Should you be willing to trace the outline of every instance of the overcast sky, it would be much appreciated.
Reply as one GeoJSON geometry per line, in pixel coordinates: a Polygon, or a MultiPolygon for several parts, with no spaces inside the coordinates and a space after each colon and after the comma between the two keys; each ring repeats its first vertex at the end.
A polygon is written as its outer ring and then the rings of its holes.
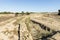
{"type": "Polygon", "coordinates": [[[3,11],[8,11],[15,12],[28,11],[41,12],[53,12],[58,11],[59,8],[60,10],[60,0],[0,0],[0,12],[3,11]]]}

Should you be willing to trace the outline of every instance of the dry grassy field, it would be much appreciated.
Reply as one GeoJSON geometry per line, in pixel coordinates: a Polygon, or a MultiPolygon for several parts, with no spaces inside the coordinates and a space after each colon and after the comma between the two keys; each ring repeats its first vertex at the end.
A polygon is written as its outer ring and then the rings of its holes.
{"type": "Polygon", "coordinates": [[[19,36],[20,36],[20,40],[60,40],[60,16],[59,15],[57,15],[57,13],[49,13],[48,11],[47,13],[31,13],[31,14],[17,14],[16,16],[15,14],[0,14],[0,40],[19,40],[19,36]],[[18,27],[20,26],[20,30],[19,31],[20,32],[20,35],[18,34],[18,27]],[[19,24],[21,24],[19,25],[19,24]],[[18,35],[19,35],[19,36],[18,35]]]}

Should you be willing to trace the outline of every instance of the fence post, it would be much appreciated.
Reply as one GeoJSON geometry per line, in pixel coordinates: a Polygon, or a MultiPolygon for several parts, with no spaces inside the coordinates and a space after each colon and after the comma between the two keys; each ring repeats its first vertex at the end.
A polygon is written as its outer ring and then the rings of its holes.
{"type": "Polygon", "coordinates": [[[18,30],[18,40],[20,40],[20,25],[19,23],[18,30]]]}

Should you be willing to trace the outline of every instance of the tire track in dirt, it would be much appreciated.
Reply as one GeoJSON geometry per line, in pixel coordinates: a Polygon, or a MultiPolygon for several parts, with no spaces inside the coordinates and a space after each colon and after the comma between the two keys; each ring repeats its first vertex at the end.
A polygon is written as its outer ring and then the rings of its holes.
{"type": "Polygon", "coordinates": [[[9,23],[15,19],[16,18],[11,18],[5,21],[0,23],[0,26],[7,25],[5,24],[9,23]]]}
{"type": "Polygon", "coordinates": [[[3,26],[0,26],[0,34],[4,34],[0,36],[1,39],[6,40],[18,40],[18,36],[16,35],[17,31],[17,27],[19,26],[14,26],[13,24],[16,20],[16,18],[13,18],[11,19],[6,22],[5,23],[3,26]],[[4,36],[4,37],[3,38],[3,36],[4,36]]]}

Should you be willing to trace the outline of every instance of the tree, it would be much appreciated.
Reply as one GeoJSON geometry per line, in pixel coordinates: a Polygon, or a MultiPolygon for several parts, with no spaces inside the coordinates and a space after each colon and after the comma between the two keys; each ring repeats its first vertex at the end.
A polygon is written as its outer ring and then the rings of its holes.
{"type": "Polygon", "coordinates": [[[23,16],[25,14],[23,10],[21,13],[23,16]]]}
{"type": "Polygon", "coordinates": [[[19,13],[17,13],[19,12],[15,13],[15,16],[18,16],[19,13]]]}
{"type": "Polygon", "coordinates": [[[27,12],[25,13],[28,15],[31,13],[27,12]]]}

